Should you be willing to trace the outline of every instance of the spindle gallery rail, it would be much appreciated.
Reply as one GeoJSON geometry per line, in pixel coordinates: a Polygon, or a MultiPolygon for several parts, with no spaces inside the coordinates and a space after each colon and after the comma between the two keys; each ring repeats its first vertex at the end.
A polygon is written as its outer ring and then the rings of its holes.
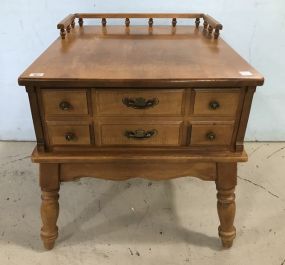
{"type": "Polygon", "coordinates": [[[204,31],[209,33],[207,34],[211,37],[214,30],[214,39],[218,39],[220,30],[224,27],[217,21],[209,15],[201,13],[188,13],[183,14],[167,13],[168,14],[156,13],[141,14],[137,13],[120,13],[122,14],[102,13],[98,14],[92,13],[78,13],[76,14],[71,14],[61,21],[57,26],[58,29],[60,29],[60,34],[62,39],[65,39],[67,33],[70,33],[71,29],[75,27],[75,19],[78,19],[79,26],[83,28],[83,19],[101,19],[102,25],[104,28],[107,24],[107,19],[125,19],[125,23],[126,27],[129,27],[131,22],[130,19],[135,18],[148,18],[149,27],[153,27],[154,21],[154,17],[159,19],[164,18],[172,18],[172,26],[176,27],[178,18],[185,19],[195,19],[196,28],[199,28],[201,18],[205,22],[203,23],[204,31]]]}

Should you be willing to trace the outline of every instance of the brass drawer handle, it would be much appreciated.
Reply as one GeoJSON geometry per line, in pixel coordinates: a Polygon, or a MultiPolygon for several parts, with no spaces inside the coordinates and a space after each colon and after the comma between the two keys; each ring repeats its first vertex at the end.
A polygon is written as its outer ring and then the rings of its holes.
{"type": "Polygon", "coordinates": [[[125,132],[125,136],[128,138],[135,139],[139,140],[148,139],[152,137],[157,134],[157,131],[154,129],[146,131],[141,129],[137,129],[139,130],[131,131],[127,131],[125,132]]]}
{"type": "Polygon", "coordinates": [[[213,141],[217,138],[216,137],[215,133],[211,132],[209,132],[209,134],[208,132],[206,136],[208,140],[213,141]]]}
{"type": "Polygon", "coordinates": [[[127,97],[122,99],[123,104],[129,107],[136,109],[146,109],[152,107],[153,107],[159,103],[159,100],[156,98],[154,98],[147,100],[146,99],[141,97],[135,98],[129,98],[127,97]]]}
{"type": "Polygon", "coordinates": [[[73,133],[69,132],[65,134],[65,137],[66,141],[70,141],[68,142],[72,141],[75,141],[76,139],[76,135],[73,133]]]}
{"type": "Polygon", "coordinates": [[[209,107],[213,110],[215,110],[219,108],[220,106],[219,102],[215,101],[211,101],[209,104],[209,107]]]}
{"type": "Polygon", "coordinates": [[[68,102],[66,101],[62,101],[61,103],[60,101],[59,108],[64,111],[71,110],[72,109],[72,105],[68,102]]]}

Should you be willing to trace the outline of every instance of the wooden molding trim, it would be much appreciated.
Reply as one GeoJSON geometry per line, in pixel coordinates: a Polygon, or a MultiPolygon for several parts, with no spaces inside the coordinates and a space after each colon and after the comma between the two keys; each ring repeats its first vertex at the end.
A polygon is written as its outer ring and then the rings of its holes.
{"type": "Polygon", "coordinates": [[[32,154],[32,162],[37,163],[85,163],[108,162],[122,162],[126,161],[130,162],[137,161],[159,161],[160,163],[177,162],[179,161],[184,162],[231,162],[246,162],[248,159],[246,152],[237,153],[228,151],[218,152],[214,152],[212,153],[208,151],[203,153],[191,152],[184,150],[179,151],[171,150],[169,148],[165,151],[160,151],[156,152],[152,150],[148,151],[138,152],[137,150],[129,151],[112,150],[106,149],[106,151],[102,151],[71,152],[73,151],[65,152],[51,152],[39,153],[36,148],[35,148],[32,154]],[[169,154],[171,151],[171,155],[169,154]]]}
{"type": "Polygon", "coordinates": [[[38,114],[40,110],[39,105],[36,88],[31,86],[27,86],[26,89],[26,91],[28,94],[30,105],[31,112],[37,141],[37,148],[39,152],[44,152],[46,148],[45,143],[44,131],[42,125],[41,117],[38,114]]]}
{"type": "Polygon", "coordinates": [[[248,87],[247,89],[245,98],[242,110],[241,117],[237,134],[236,145],[236,151],[241,152],[242,152],[244,148],[243,144],[246,131],[247,125],[249,118],[252,102],[254,94],[256,90],[256,87],[248,87]]]}

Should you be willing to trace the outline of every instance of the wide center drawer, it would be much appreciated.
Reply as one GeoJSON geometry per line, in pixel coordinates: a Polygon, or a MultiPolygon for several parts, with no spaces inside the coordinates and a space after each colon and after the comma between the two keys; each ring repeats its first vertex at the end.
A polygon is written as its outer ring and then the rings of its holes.
{"type": "Polygon", "coordinates": [[[152,124],[145,123],[139,124],[135,123],[115,124],[100,124],[100,135],[101,145],[123,145],[154,146],[180,146],[180,140],[181,122],[176,122],[172,124],[162,124],[158,123],[152,124]]]}
{"type": "Polygon", "coordinates": [[[108,90],[104,89],[95,90],[93,102],[96,102],[95,111],[98,115],[112,115],[119,116],[142,115],[182,115],[183,109],[183,101],[184,89],[171,89],[167,90],[159,89],[124,89],[108,90]]]}

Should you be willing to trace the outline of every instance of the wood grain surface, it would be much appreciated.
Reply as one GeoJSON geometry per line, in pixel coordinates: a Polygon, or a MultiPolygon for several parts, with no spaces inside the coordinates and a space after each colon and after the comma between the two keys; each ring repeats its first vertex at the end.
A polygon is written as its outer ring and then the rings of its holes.
{"type": "Polygon", "coordinates": [[[153,28],[151,32],[147,26],[131,26],[127,29],[123,26],[108,26],[104,28],[97,26],[86,26],[81,28],[77,27],[72,31],[64,41],[59,38],[20,76],[19,81],[21,85],[35,84],[50,85],[62,82],[75,86],[80,84],[84,86],[130,86],[136,81],[140,80],[141,85],[146,81],[145,86],[181,86],[198,86],[202,83],[211,86],[225,84],[229,82],[239,85],[263,85],[263,77],[243,59],[222,39],[215,40],[205,38],[203,30],[190,26],[178,26],[174,28],[170,26],[160,26],[153,28]],[[43,77],[30,77],[34,73],[42,73],[43,77]],[[244,77],[240,71],[247,71],[252,74],[244,77]]]}

